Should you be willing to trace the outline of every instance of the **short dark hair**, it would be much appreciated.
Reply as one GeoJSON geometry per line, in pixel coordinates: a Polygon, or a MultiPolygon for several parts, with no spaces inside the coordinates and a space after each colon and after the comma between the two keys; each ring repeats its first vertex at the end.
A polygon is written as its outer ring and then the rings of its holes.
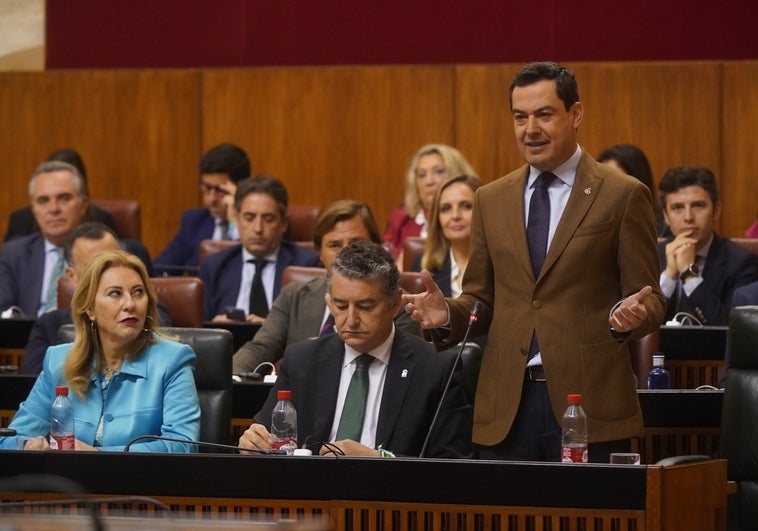
{"type": "Polygon", "coordinates": [[[327,273],[327,292],[331,293],[331,284],[333,273],[336,272],[348,278],[369,281],[379,282],[380,291],[385,295],[386,302],[390,305],[394,304],[400,285],[400,273],[392,256],[379,244],[367,241],[356,241],[341,249],[332,263],[327,273]]]}
{"type": "Polygon", "coordinates": [[[512,110],[512,98],[513,92],[516,87],[525,87],[544,80],[555,81],[557,95],[562,100],[567,111],[579,100],[579,95],[578,86],[574,75],[569,69],[555,62],[533,62],[523,67],[516,75],[513,80],[509,89],[509,96],[510,106],[512,110]]]}
{"type": "Polygon", "coordinates": [[[370,240],[377,244],[381,243],[381,238],[378,227],[375,221],[370,207],[365,202],[349,199],[343,199],[332,203],[319,217],[313,229],[313,239],[316,250],[320,250],[323,242],[323,237],[339,222],[349,220],[357,216],[360,217],[370,236],[370,240]]]}
{"type": "Polygon", "coordinates": [[[199,164],[199,170],[200,174],[211,174],[215,173],[228,174],[231,181],[235,183],[251,176],[251,165],[247,154],[242,148],[230,143],[222,143],[208,150],[202,157],[199,164]]]}
{"type": "Polygon", "coordinates": [[[665,211],[667,195],[673,193],[682,188],[693,186],[699,186],[708,192],[714,206],[719,202],[719,193],[715,177],[711,170],[702,166],[679,166],[673,167],[666,171],[659,184],[659,196],[661,204],[665,211]]]}
{"type": "Polygon", "coordinates": [[[609,160],[615,161],[622,169],[626,174],[636,178],[648,187],[652,193],[654,189],[652,170],[649,162],[645,154],[638,146],[631,144],[619,144],[605,149],[598,157],[598,162],[605,162],[609,160]]]}
{"type": "Polygon", "coordinates": [[[107,234],[111,234],[118,243],[119,239],[115,232],[105,224],[98,222],[87,222],[79,224],[70,235],[64,247],[64,259],[68,265],[73,265],[73,261],[72,250],[76,240],[80,239],[101,240],[107,234]]]}
{"type": "Polygon", "coordinates": [[[241,207],[241,203],[247,195],[254,193],[266,194],[272,197],[278,204],[281,216],[285,217],[287,213],[288,203],[288,193],[286,188],[281,181],[275,177],[268,175],[259,175],[251,178],[244,179],[237,184],[237,191],[235,195],[235,209],[239,212],[241,207]]]}

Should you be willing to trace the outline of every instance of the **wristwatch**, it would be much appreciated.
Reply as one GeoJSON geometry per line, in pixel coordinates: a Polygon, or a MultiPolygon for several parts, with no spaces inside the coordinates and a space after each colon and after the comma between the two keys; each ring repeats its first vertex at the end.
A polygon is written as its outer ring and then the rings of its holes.
{"type": "Polygon", "coordinates": [[[694,263],[688,265],[686,270],[680,274],[680,277],[683,282],[691,277],[696,276],[700,276],[701,271],[698,265],[694,263]]]}

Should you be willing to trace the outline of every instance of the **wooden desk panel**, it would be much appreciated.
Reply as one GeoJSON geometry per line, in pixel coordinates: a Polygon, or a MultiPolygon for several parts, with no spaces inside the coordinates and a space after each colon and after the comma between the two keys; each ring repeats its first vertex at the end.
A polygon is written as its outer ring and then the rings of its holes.
{"type": "MultiPolygon", "coordinates": [[[[0,452],[0,478],[19,471],[19,456],[24,458],[27,471],[67,476],[97,496],[150,496],[170,506],[171,510],[206,519],[246,519],[263,515],[278,518],[310,519],[327,515],[333,519],[336,529],[373,530],[444,529],[509,531],[527,529],[550,531],[593,529],[637,531],[711,531],[725,527],[726,489],[726,460],[714,460],[671,467],[649,466],[579,465],[485,461],[415,459],[395,459],[205,455],[0,452]],[[139,470],[139,474],[123,474],[124,470],[139,470]]],[[[37,499],[47,494],[17,492],[4,480],[0,482],[0,500],[37,499]]],[[[130,510],[130,505],[120,505],[119,510],[130,510]]]]}

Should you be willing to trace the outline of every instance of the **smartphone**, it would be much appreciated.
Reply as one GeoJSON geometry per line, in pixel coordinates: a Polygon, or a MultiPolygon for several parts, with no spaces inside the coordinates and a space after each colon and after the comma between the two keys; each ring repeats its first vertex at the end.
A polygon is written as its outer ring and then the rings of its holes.
{"type": "Polygon", "coordinates": [[[240,321],[244,322],[246,320],[246,316],[245,311],[239,308],[227,307],[225,311],[226,317],[232,320],[236,321],[240,321]]]}

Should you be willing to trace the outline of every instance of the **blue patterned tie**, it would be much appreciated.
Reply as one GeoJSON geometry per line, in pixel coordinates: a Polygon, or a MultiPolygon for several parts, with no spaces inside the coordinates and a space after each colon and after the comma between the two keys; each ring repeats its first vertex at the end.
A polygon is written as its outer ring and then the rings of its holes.
{"type": "Polygon", "coordinates": [[[44,311],[47,312],[57,309],[57,293],[58,281],[65,269],[65,263],[63,255],[63,249],[57,246],[54,251],[57,253],[57,259],[53,267],[46,293],[46,302],[44,311]]]}
{"type": "Polygon", "coordinates": [[[333,315],[330,313],[327,318],[322,327],[319,334],[319,337],[323,337],[329,335],[335,334],[334,324],[335,326],[335,321],[333,315]]]}
{"type": "Polygon", "coordinates": [[[534,184],[533,191],[530,201],[527,228],[527,235],[532,265],[535,278],[538,277],[544,263],[547,249],[550,220],[550,202],[548,188],[551,182],[557,177],[553,174],[548,172],[544,172],[539,175],[534,184]]]}
{"type": "MultiPolygon", "coordinates": [[[[549,186],[556,176],[548,172],[544,172],[539,175],[534,184],[534,189],[530,200],[527,227],[527,235],[531,261],[535,278],[539,275],[545,260],[547,250],[550,221],[550,201],[548,191],[549,186]]],[[[531,340],[528,360],[539,354],[540,349],[535,329],[531,340]]]]}

